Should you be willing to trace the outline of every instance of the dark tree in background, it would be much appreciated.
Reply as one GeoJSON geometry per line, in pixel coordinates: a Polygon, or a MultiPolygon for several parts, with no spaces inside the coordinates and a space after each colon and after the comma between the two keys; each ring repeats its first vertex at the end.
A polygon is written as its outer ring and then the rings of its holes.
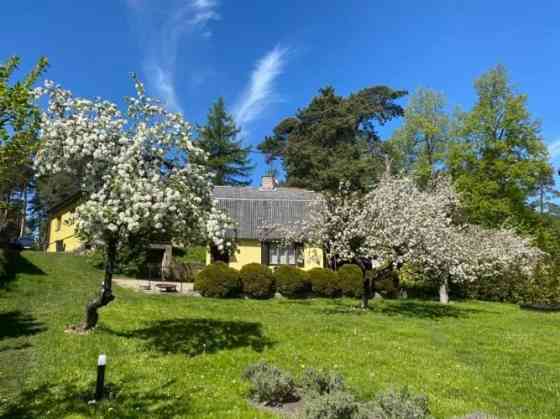
{"type": "Polygon", "coordinates": [[[363,189],[375,180],[384,169],[385,145],[381,141],[375,128],[376,124],[382,125],[396,117],[403,116],[403,108],[395,101],[405,95],[406,91],[396,91],[384,86],[376,86],[363,89],[346,97],[337,96],[333,87],[322,88],[308,106],[297,111],[295,116],[289,117],[280,122],[273,130],[273,135],[267,137],[258,147],[267,157],[268,162],[281,159],[286,175],[286,185],[306,188],[318,191],[336,191],[342,181],[350,182],[352,189],[363,189]]]}
{"type": "Polygon", "coordinates": [[[250,147],[243,147],[241,140],[237,139],[240,130],[237,126],[232,116],[226,112],[223,98],[219,98],[210,109],[207,122],[205,126],[199,127],[199,137],[197,143],[208,155],[208,160],[206,164],[209,172],[213,173],[213,183],[216,185],[225,185],[244,186],[250,184],[249,175],[254,168],[249,159],[250,147]]]}

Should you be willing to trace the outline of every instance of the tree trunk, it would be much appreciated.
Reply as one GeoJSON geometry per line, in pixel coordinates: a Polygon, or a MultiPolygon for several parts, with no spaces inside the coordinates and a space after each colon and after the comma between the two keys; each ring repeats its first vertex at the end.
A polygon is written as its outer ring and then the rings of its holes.
{"type": "Polygon", "coordinates": [[[369,305],[369,300],[371,296],[371,283],[370,279],[367,275],[366,267],[362,260],[356,257],[355,262],[360,268],[362,272],[363,286],[363,291],[361,305],[361,309],[368,309],[369,305]]]}
{"type": "Polygon", "coordinates": [[[93,300],[86,305],[86,317],[84,322],[81,326],[81,330],[89,330],[95,327],[99,318],[98,309],[110,303],[115,298],[112,292],[112,278],[116,255],[116,240],[112,239],[106,240],[106,252],[105,277],[100,290],[100,294],[93,300]]]}
{"type": "Polygon", "coordinates": [[[440,285],[439,291],[440,303],[444,304],[448,304],[449,300],[448,291],[448,282],[447,277],[440,285]]]}
{"type": "Polygon", "coordinates": [[[25,234],[26,224],[26,220],[27,212],[26,214],[28,203],[28,196],[27,185],[24,186],[23,201],[23,205],[21,222],[21,226],[19,234],[19,239],[23,238],[25,234]]]}

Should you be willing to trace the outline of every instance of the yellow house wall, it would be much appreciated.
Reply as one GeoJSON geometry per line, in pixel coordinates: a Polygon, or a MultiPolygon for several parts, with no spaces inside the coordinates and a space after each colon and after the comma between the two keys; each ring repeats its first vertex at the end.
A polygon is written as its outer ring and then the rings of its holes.
{"type": "MultiPolygon", "coordinates": [[[[251,263],[261,263],[261,243],[257,240],[239,240],[236,245],[236,252],[230,259],[229,266],[238,270],[242,268],[245,265],[251,263]]],[[[318,248],[304,246],[304,271],[318,267],[323,267],[323,250],[318,248]]],[[[206,256],[206,263],[207,265],[211,263],[210,251],[207,251],[206,256]]]]}
{"type": "Polygon", "coordinates": [[[229,266],[236,269],[241,269],[245,265],[251,263],[261,263],[261,243],[256,240],[239,240],[236,245],[236,251],[234,255],[230,258],[229,266]]]}
{"type": "Polygon", "coordinates": [[[75,234],[74,225],[69,223],[72,214],[73,208],[68,208],[60,211],[52,216],[49,222],[49,243],[47,249],[48,252],[56,252],[56,241],[62,240],[64,244],[64,251],[69,252],[73,251],[79,248],[82,243],[75,234]],[[57,220],[60,216],[60,227],[57,231],[57,220]]]}

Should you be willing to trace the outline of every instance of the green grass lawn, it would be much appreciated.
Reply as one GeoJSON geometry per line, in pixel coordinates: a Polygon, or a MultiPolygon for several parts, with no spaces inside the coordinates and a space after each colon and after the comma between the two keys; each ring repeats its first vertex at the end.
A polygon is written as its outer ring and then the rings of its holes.
{"type": "Polygon", "coordinates": [[[246,403],[247,385],[239,379],[248,364],[264,359],[298,376],[305,367],[332,369],[344,374],[353,393],[364,399],[383,389],[407,384],[414,390],[428,395],[434,416],[443,418],[475,411],[485,411],[503,418],[560,418],[560,314],[526,312],[513,305],[475,302],[453,304],[447,307],[424,301],[387,301],[378,303],[367,313],[354,309],[356,300],[218,300],[166,295],[147,295],[117,288],[117,299],[102,311],[99,328],[87,337],[64,333],[64,326],[81,321],[85,303],[101,281],[102,275],[88,266],[81,257],[25,252],[19,262],[20,271],[0,294],[0,418],[170,417],[242,418],[271,417],[246,403]],[[107,376],[113,399],[94,406],[86,404],[92,395],[97,356],[101,351],[108,355],[107,376]]]}

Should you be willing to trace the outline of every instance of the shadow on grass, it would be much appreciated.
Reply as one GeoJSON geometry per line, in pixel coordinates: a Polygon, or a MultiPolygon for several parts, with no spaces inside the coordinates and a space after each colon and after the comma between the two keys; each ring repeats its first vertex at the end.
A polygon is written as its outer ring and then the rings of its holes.
{"type": "Polygon", "coordinates": [[[24,336],[30,336],[46,330],[46,327],[32,316],[17,310],[8,312],[0,313],[0,340],[7,338],[16,338],[24,336]]]}
{"type": "Polygon", "coordinates": [[[153,388],[138,390],[144,381],[133,381],[127,380],[126,385],[115,385],[110,383],[106,385],[105,399],[96,403],[87,403],[94,398],[95,383],[91,382],[84,384],[67,383],[55,385],[49,384],[44,384],[31,390],[24,391],[0,409],[0,419],[21,419],[45,417],[72,417],[76,416],[85,417],[137,418],[142,417],[157,418],[167,418],[188,415],[190,408],[190,400],[188,396],[178,398],[165,389],[173,384],[173,380],[153,388]]]}
{"type": "Polygon", "coordinates": [[[0,277],[0,288],[8,288],[8,284],[14,280],[17,274],[38,275],[46,275],[46,273],[23,256],[22,256],[20,252],[15,250],[5,250],[8,261],[7,273],[4,277],[0,277]]]}
{"type": "Polygon", "coordinates": [[[386,301],[376,302],[371,302],[368,310],[363,310],[359,308],[358,303],[352,306],[333,300],[335,307],[321,310],[324,314],[342,314],[363,315],[369,312],[377,313],[390,316],[401,316],[415,318],[437,320],[445,318],[466,318],[473,314],[482,312],[483,310],[474,309],[465,307],[459,307],[455,305],[446,305],[434,302],[404,300],[385,302],[386,301]]]}
{"type": "Polygon", "coordinates": [[[129,338],[136,338],[145,340],[148,347],[163,353],[181,353],[192,357],[205,353],[213,353],[223,350],[245,347],[250,347],[255,351],[260,352],[274,343],[263,335],[261,323],[252,322],[212,320],[208,319],[196,319],[184,318],[177,319],[154,321],[147,327],[123,333],[105,329],[110,333],[129,338]]]}

